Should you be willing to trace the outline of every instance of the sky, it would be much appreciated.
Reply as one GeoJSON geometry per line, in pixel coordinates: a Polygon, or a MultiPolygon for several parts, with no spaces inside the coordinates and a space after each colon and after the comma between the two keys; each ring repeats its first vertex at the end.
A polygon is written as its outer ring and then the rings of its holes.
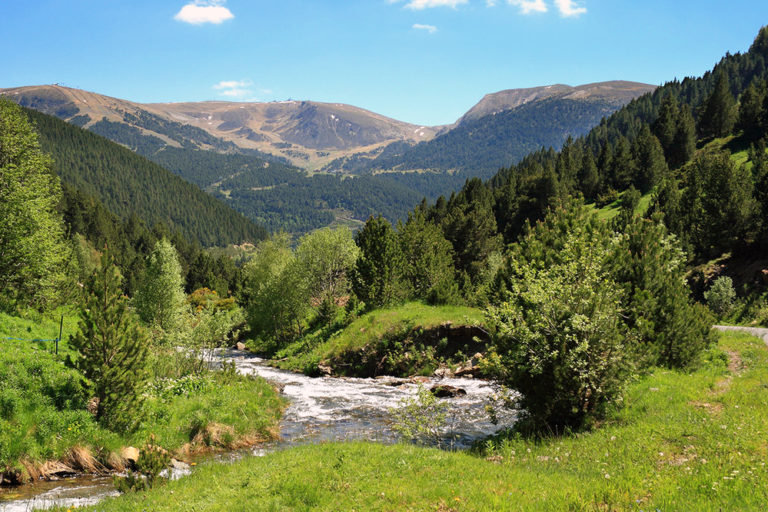
{"type": "Polygon", "coordinates": [[[762,24],[768,24],[768,0],[477,0],[0,0],[0,43],[3,64],[0,68],[0,88],[54,83],[138,102],[202,101],[207,100],[252,101],[309,100],[350,104],[418,125],[451,124],[489,92],[559,83],[572,85],[611,80],[626,80],[657,84],[706,72],[726,53],[746,52],[762,24]]]}

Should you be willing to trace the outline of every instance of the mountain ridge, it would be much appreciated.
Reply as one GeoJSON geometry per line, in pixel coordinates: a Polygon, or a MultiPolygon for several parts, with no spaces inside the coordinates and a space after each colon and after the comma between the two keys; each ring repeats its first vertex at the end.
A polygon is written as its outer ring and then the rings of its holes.
{"type": "Polygon", "coordinates": [[[235,102],[221,101],[140,103],[55,84],[17,87],[0,89],[0,93],[27,107],[53,115],[111,138],[144,154],[163,147],[187,147],[224,152],[251,152],[265,158],[294,165],[310,171],[333,168],[328,165],[359,154],[376,154],[395,142],[413,145],[429,141],[467,123],[491,114],[496,114],[552,98],[598,100],[618,107],[640,95],[653,90],[655,86],[634,82],[618,80],[573,86],[559,84],[521,89],[509,89],[487,94],[452,125],[424,126],[396,120],[369,110],[347,104],[297,100],[266,102],[235,102]],[[119,123],[126,126],[117,127],[109,123],[119,123]],[[138,149],[138,145],[145,145],[144,151],[138,149]]]}

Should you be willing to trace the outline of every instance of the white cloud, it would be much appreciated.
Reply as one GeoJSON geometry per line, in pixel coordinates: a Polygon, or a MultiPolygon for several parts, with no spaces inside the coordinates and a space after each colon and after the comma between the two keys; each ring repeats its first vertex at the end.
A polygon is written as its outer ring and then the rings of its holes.
{"type": "Polygon", "coordinates": [[[174,17],[176,20],[197,25],[208,23],[219,24],[234,17],[230,10],[223,5],[224,0],[194,0],[183,6],[179,12],[174,17]]]}
{"type": "Polygon", "coordinates": [[[430,34],[434,34],[438,30],[436,26],[432,25],[422,24],[415,23],[412,27],[413,29],[426,31],[430,34]]]}
{"type": "MultiPolygon", "coordinates": [[[[455,8],[460,5],[468,3],[469,0],[408,0],[408,2],[405,6],[406,8],[416,10],[422,10],[427,8],[442,7],[448,7],[455,8]]],[[[403,0],[387,0],[391,3],[398,3],[403,0]]]]}
{"type": "Polygon", "coordinates": [[[221,81],[213,86],[213,89],[219,91],[218,95],[232,98],[242,98],[254,94],[251,88],[254,83],[250,80],[241,80],[239,81],[221,81]]]}
{"type": "Polygon", "coordinates": [[[508,0],[509,4],[517,6],[520,8],[521,13],[525,15],[536,12],[537,13],[545,13],[548,9],[546,5],[543,0],[508,0]]]}
{"type": "Polygon", "coordinates": [[[554,0],[554,2],[559,11],[562,17],[577,17],[587,12],[586,7],[577,6],[574,0],[554,0]]]}

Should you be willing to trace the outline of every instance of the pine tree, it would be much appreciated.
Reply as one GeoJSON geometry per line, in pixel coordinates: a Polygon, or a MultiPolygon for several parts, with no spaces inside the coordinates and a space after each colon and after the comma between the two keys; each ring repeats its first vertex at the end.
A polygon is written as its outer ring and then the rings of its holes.
{"type": "Polygon", "coordinates": [[[613,156],[610,169],[611,183],[616,190],[624,190],[629,186],[635,173],[635,164],[631,150],[631,145],[626,137],[620,136],[616,145],[613,151],[613,156]]]}
{"type": "Polygon", "coordinates": [[[58,287],[63,280],[63,264],[67,257],[68,250],[64,242],[64,231],[61,217],[57,210],[61,197],[59,179],[53,171],[51,159],[41,151],[37,135],[21,109],[13,102],[0,98],[0,308],[12,308],[15,303],[43,308],[55,301],[58,287]]]}
{"type": "Polygon", "coordinates": [[[370,217],[362,229],[357,233],[355,240],[361,252],[352,275],[352,283],[355,294],[370,309],[381,307],[400,301],[408,295],[407,285],[403,279],[404,263],[402,251],[396,233],[390,224],[382,216],[370,217]]]}
{"type": "Polygon", "coordinates": [[[459,295],[457,286],[455,281],[453,261],[453,250],[451,244],[445,238],[439,227],[427,221],[421,211],[417,210],[409,214],[407,224],[399,226],[399,234],[404,260],[404,276],[409,281],[414,297],[433,303],[447,303],[456,301],[459,295]]]}
{"type": "Polygon", "coordinates": [[[105,249],[101,258],[101,265],[87,283],[88,295],[81,313],[78,333],[70,339],[70,345],[80,353],[75,363],[86,377],[93,396],[97,399],[96,419],[112,430],[121,432],[133,429],[140,418],[143,384],[146,380],[147,338],[134,313],[130,310],[128,299],[121,294],[122,278],[109,252],[105,249]]]}
{"type": "Polygon", "coordinates": [[[763,103],[766,97],[765,84],[754,82],[744,91],[740,99],[738,120],[736,125],[737,129],[742,130],[744,135],[748,140],[753,141],[759,139],[764,133],[762,120],[764,115],[763,108],[763,103]]]}
{"type": "Polygon", "coordinates": [[[707,99],[704,104],[700,120],[700,129],[703,137],[723,137],[731,133],[735,120],[735,102],[729,88],[728,76],[721,70],[717,75],[713,92],[707,99]]]}
{"type": "Polygon", "coordinates": [[[676,169],[688,162],[694,156],[696,149],[696,127],[692,112],[688,105],[683,105],[680,110],[675,137],[671,150],[668,162],[669,168],[676,169]]]}
{"type": "Polygon", "coordinates": [[[600,179],[594,157],[591,151],[585,150],[583,156],[579,176],[579,186],[586,199],[590,200],[595,198],[599,190],[600,184],[600,179]]]}
{"type": "Polygon", "coordinates": [[[640,133],[636,138],[633,144],[633,155],[637,170],[635,177],[635,184],[640,191],[644,193],[648,192],[657,184],[658,180],[668,172],[668,169],[663,150],[660,142],[651,132],[648,125],[644,125],[640,133]]]}
{"type": "Polygon", "coordinates": [[[653,126],[653,133],[659,140],[662,145],[667,162],[672,166],[672,152],[677,134],[680,112],[677,100],[674,94],[669,94],[664,97],[659,108],[659,115],[653,126]]]}

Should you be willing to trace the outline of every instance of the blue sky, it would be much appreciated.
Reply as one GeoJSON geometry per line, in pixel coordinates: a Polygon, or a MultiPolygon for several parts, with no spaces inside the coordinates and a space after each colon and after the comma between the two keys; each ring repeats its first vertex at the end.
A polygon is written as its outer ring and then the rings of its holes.
{"type": "Polygon", "coordinates": [[[700,74],[712,67],[725,52],[746,51],[761,25],[768,24],[768,0],[371,0],[0,0],[0,45],[3,49],[0,87],[56,83],[140,102],[218,100],[259,101],[298,99],[348,103],[411,123],[430,125],[452,123],[485,94],[504,89],[563,83],[572,85],[618,79],[660,84],[673,78],[700,74]]]}

